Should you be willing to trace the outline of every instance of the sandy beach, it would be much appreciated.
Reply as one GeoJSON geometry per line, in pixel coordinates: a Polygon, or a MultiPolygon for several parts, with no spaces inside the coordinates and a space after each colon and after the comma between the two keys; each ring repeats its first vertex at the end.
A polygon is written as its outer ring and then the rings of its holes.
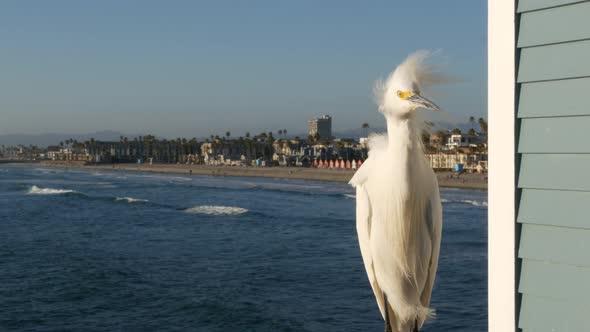
{"type": "MultiPolygon", "coordinates": [[[[193,175],[224,176],[257,177],[263,177],[322,181],[339,182],[348,182],[355,172],[354,170],[338,169],[323,169],[292,167],[242,167],[193,165],[173,164],[125,164],[85,165],[81,162],[42,161],[35,164],[52,167],[69,167],[87,169],[98,169],[128,171],[136,171],[193,175]]],[[[437,174],[440,187],[446,187],[487,190],[487,176],[480,174],[462,174],[458,175],[451,172],[438,172],[437,174]]]]}

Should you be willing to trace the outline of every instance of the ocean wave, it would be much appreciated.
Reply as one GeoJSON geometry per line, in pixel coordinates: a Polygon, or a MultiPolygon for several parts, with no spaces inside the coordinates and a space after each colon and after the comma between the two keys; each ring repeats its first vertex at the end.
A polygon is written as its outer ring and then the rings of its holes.
{"type": "Polygon", "coordinates": [[[135,198],[131,197],[116,197],[115,201],[125,201],[129,203],[142,202],[148,202],[148,200],[144,199],[135,198]]]}
{"type": "Polygon", "coordinates": [[[175,177],[170,177],[170,180],[179,181],[192,181],[193,179],[185,177],[173,176],[175,177]]]}
{"type": "Polygon", "coordinates": [[[184,210],[184,212],[189,213],[196,214],[219,215],[239,215],[248,212],[248,210],[240,207],[224,206],[202,205],[200,206],[195,206],[184,210]]]}
{"type": "Polygon", "coordinates": [[[158,180],[165,180],[177,182],[186,182],[191,181],[194,179],[187,177],[179,176],[175,176],[167,174],[136,174],[128,173],[127,175],[131,177],[138,178],[144,178],[158,180]]]}
{"type": "Polygon", "coordinates": [[[75,191],[73,190],[64,189],[44,188],[36,187],[38,186],[34,185],[29,189],[28,193],[31,194],[51,195],[52,194],[60,194],[75,193],[75,191]]]}
{"type": "Polygon", "coordinates": [[[349,198],[356,199],[356,195],[352,194],[344,194],[344,197],[349,198]]]}
{"type": "Polygon", "coordinates": [[[466,204],[472,205],[474,206],[478,206],[487,207],[488,205],[489,204],[485,201],[479,202],[475,200],[462,200],[459,202],[466,204]]]}
{"type": "Polygon", "coordinates": [[[451,200],[443,198],[441,200],[442,203],[453,203],[466,204],[479,207],[487,207],[488,205],[489,204],[485,201],[469,200],[451,200]]]}
{"type": "Polygon", "coordinates": [[[37,172],[39,172],[45,174],[51,174],[62,173],[63,171],[64,170],[53,168],[34,168],[33,170],[37,172]]]}

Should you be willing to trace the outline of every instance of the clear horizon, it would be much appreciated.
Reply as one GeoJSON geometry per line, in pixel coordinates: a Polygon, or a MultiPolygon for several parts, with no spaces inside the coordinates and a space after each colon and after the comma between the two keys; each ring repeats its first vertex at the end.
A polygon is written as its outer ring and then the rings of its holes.
{"type": "Polygon", "coordinates": [[[435,1],[424,4],[377,1],[369,3],[304,1],[293,3],[258,1],[247,3],[178,1],[173,4],[151,1],[131,1],[123,3],[112,0],[98,3],[82,3],[74,1],[32,2],[0,3],[0,38],[4,41],[0,83],[0,135],[57,133],[79,134],[110,130],[126,134],[149,133],[165,137],[204,137],[229,131],[236,137],[244,133],[286,129],[291,133],[306,132],[309,118],[325,114],[334,116],[334,131],[356,129],[365,121],[373,127],[382,127],[382,116],[377,111],[371,96],[374,81],[386,75],[411,52],[424,48],[441,51],[434,61],[442,64],[442,69],[459,79],[458,83],[437,88],[429,95],[448,112],[447,122],[466,123],[469,116],[486,117],[486,3],[462,1],[453,6],[435,1]]]}

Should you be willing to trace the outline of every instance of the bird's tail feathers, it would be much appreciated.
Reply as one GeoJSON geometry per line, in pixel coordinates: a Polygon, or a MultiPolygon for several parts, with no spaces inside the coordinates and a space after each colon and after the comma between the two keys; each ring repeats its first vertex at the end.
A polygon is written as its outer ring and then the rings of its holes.
{"type": "Polygon", "coordinates": [[[426,307],[421,306],[417,309],[417,313],[416,315],[419,321],[419,322],[423,322],[428,319],[432,319],[436,318],[436,312],[434,309],[426,307]]]}

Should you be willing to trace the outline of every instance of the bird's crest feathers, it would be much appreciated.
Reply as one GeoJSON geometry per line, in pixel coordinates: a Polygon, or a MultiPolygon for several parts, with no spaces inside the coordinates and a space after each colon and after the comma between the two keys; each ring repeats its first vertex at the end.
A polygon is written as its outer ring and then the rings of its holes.
{"type": "Polygon", "coordinates": [[[398,89],[414,91],[422,89],[420,88],[456,81],[449,76],[443,74],[438,70],[436,65],[427,61],[431,57],[439,52],[437,51],[433,52],[426,50],[420,50],[411,54],[392,72],[391,72],[386,80],[376,80],[373,90],[376,102],[381,110],[388,101],[388,98],[396,97],[398,89]]]}

